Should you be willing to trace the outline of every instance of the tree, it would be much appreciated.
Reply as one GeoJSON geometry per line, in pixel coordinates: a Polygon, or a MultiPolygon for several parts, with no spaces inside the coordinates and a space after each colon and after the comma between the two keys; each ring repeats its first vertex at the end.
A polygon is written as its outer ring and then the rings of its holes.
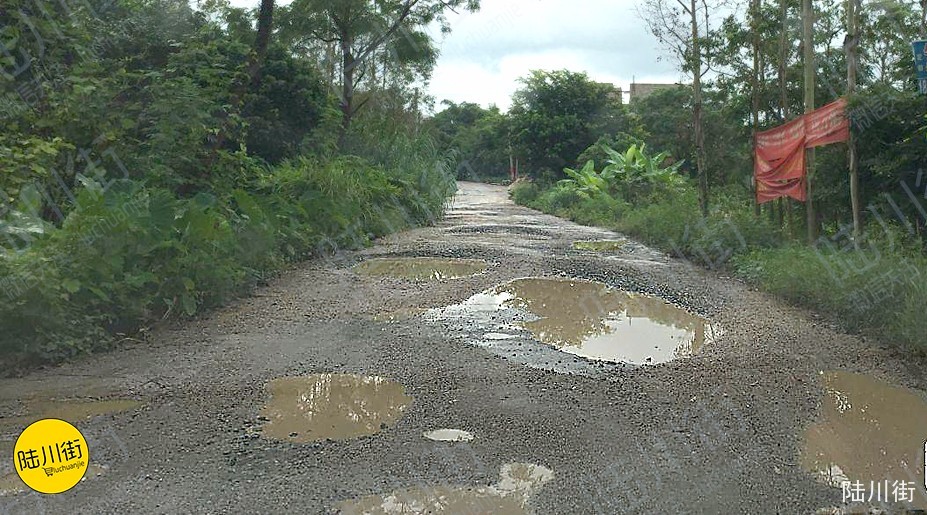
{"type": "Polygon", "coordinates": [[[708,212],[709,190],[704,143],[702,78],[711,68],[710,62],[702,47],[712,28],[710,21],[712,14],[718,11],[719,3],[713,0],[645,0],[642,8],[641,15],[653,35],[674,54],[681,64],[683,69],[691,75],[693,90],[693,105],[692,112],[699,191],[699,202],[701,211],[704,217],[708,212]]]}
{"type": "Polygon", "coordinates": [[[406,45],[414,51],[430,41],[420,29],[434,22],[439,23],[444,31],[449,31],[444,15],[445,11],[460,8],[475,12],[479,7],[479,0],[296,0],[290,7],[291,14],[300,19],[294,22],[295,26],[301,27],[316,40],[333,45],[340,58],[341,87],[340,94],[342,117],[340,141],[343,145],[353,118],[362,105],[356,104],[355,91],[364,74],[362,66],[373,58],[385,47],[406,45]]]}
{"type": "Polygon", "coordinates": [[[508,176],[509,156],[509,119],[495,106],[485,109],[476,104],[467,102],[459,103],[443,101],[445,108],[427,121],[428,127],[433,130],[438,142],[442,147],[455,150],[458,154],[458,178],[470,180],[491,179],[501,179],[508,176]]]}
{"type": "Polygon", "coordinates": [[[577,156],[594,143],[601,135],[612,134],[628,129],[627,111],[617,96],[613,85],[597,83],[589,79],[586,74],[562,70],[558,71],[533,71],[528,77],[521,79],[522,87],[514,95],[510,114],[512,126],[512,140],[519,158],[531,174],[550,173],[555,177],[562,177],[562,169],[573,164],[577,156]]]}

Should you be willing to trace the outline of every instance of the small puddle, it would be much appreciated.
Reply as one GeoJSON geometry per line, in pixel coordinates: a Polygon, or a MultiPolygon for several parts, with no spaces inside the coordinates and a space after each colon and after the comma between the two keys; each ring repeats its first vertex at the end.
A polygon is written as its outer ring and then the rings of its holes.
{"type": "Polygon", "coordinates": [[[638,364],[656,364],[695,354],[714,336],[714,330],[707,320],[692,314],[661,299],[615,290],[602,283],[578,280],[533,278],[515,280],[473,297],[467,302],[483,310],[492,305],[496,309],[515,308],[524,310],[534,315],[535,320],[521,321],[520,325],[531,332],[537,340],[552,346],[561,351],[594,360],[638,364]]]}
{"type": "Polygon", "coordinates": [[[598,252],[615,251],[623,249],[627,245],[627,240],[593,240],[591,241],[577,241],[572,244],[572,247],[577,250],[581,250],[598,252]]]}
{"type": "Polygon", "coordinates": [[[541,486],[555,477],[551,470],[539,465],[519,463],[503,465],[498,483],[487,487],[461,487],[439,486],[430,488],[418,487],[400,490],[384,495],[374,495],[340,503],[337,507],[340,513],[345,515],[374,514],[415,514],[434,513],[457,514],[470,513],[508,515],[521,515],[529,513],[528,502],[530,498],[541,486]]]}
{"type": "Polygon", "coordinates": [[[474,440],[474,435],[471,433],[466,431],[455,429],[439,429],[423,433],[423,436],[427,439],[435,441],[454,442],[468,442],[474,440]]]}
{"type": "Polygon", "coordinates": [[[877,486],[887,480],[891,489],[895,481],[904,481],[916,487],[914,507],[927,510],[927,495],[924,491],[924,447],[927,436],[927,405],[924,394],[910,389],[894,386],[866,375],[837,371],[822,374],[825,394],[822,404],[822,420],[809,428],[805,433],[801,455],[802,466],[832,486],[840,487],[842,481],[861,481],[868,489],[873,481],[877,486]]]}
{"type": "Polygon", "coordinates": [[[142,403],[138,401],[127,399],[90,401],[86,400],[24,400],[28,415],[24,416],[0,419],[0,423],[4,425],[27,426],[37,420],[48,418],[57,418],[76,424],[95,417],[127,411],[140,407],[142,403]]]}
{"type": "Polygon", "coordinates": [[[422,258],[371,258],[355,266],[355,270],[359,273],[371,276],[386,276],[404,279],[419,280],[443,280],[461,278],[477,274],[486,270],[488,263],[482,260],[421,257],[422,258]]]}
{"type": "Polygon", "coordinates": [[[375,434],[399,419],[412,399],[405,394],[402,385],[380,377],[342,374],[315,374],[310,376],[278,378],[269,382],[267,389],[272,398],[260,413],[267,422],[262,429],[262,435],[267,438],[303,443],[329,439],[347,439],[375,434]]]}

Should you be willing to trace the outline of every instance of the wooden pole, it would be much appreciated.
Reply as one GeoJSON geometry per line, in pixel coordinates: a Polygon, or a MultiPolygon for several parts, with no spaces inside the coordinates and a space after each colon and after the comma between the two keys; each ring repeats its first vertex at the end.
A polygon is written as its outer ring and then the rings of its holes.
{"type": "MultiPolygon", "coordinates": [[[[857,79],[858,43],[859,39],[858,30],[858,0],[847,0],[847,43],[846,47],[847,61],[847,96],[851,97],[855,92],[857,79]]],[[[851,205],[854,231],[854,236],[859,237],[861,233],[861,223],[859,190],[858,159],[855,138],[851,129],[848,142],[848,155],[850,182],[851,205]]]]}
{"type": "MultiPolygon", "coordinates": [[[[802,44],[804,52],[803,64],[804,72],[804,108],[806,114],[815,109],[815,66],[813,32],[814,15],[812,0],[802,0],[802,12],[803,34],[802,44]]],[[[806,202],[807,235],[809,244],[814,244],[817,235],[815,214],[812,195],[812,187],[814,171],[814,162],[815,154],[814,149],[807,149],[806,154],[806,193],[807,197],[806,202]]]]}

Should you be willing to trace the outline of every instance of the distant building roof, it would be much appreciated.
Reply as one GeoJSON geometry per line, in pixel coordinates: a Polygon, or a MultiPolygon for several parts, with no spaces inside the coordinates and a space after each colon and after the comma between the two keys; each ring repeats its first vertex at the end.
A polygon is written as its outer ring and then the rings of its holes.
{"type": "Polygon", "coordinates": [[[610,91],[608,95],[610,99],[616,100],[620,103],[623,103],[623,92],[622,88],[611,83],[601,82],[597,82],[596,84],[610,88],[610,91]]]}
{"type": "Polygon", "coordinates": [[[670,89],[678,86],[681,84],[671,83],[632,83],[630,87],[630,100],[634,101],[645,97],[656,91],[664,89],[670,89]]]}

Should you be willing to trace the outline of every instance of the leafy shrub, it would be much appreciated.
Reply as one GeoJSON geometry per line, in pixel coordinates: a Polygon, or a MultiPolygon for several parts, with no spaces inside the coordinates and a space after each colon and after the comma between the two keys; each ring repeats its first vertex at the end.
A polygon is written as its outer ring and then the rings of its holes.
{"type": "Polygon", "coordinates": [[[541,190],[540,187],[533,181],[529,179],[519,179],[509,188],[509,195],[517,204],[531,206],[540,194],[541,190]]]}

